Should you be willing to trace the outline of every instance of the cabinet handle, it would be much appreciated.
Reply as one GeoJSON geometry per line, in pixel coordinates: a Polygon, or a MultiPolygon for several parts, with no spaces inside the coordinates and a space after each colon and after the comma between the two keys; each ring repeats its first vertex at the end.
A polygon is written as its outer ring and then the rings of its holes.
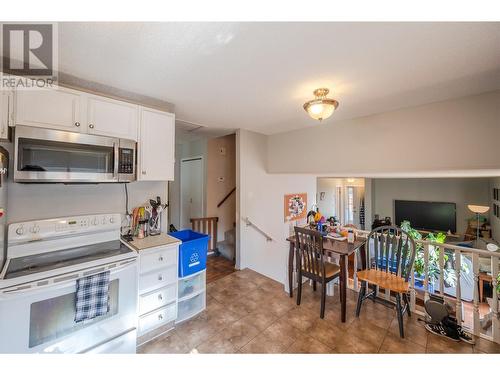
{"type": "Polygon", "coordinates": [[[89,124],[89,128],[93,129],[94,127],[94,125],[93,124],[89,124]]]}
{"type": "Polygon", "coordinates": [[[80,127],[80,122],[75,122],[75,126],[78,127],[80,127]]]}
{"type": "Polygon", "coordinates": [[[162,301],[161,300],[163,299],[161,294],[158,295],[158,300],[162,301]]]}
{"type": "Polygon", "coordinates": [[[161,314],[158,315],[158,320],[162,320],[163,319],[163,315],[161,314]]]}

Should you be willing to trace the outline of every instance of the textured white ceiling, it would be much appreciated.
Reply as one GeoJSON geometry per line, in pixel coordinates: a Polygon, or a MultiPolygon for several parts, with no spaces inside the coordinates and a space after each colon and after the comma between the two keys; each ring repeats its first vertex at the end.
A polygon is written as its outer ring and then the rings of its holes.
{"type": "Polygon", "coordinates": [[[77,77],[170,102],[175,104],[177,118],[210,127],[227,128],[244,128],[268,134],[317,125],[302,109],[302,104],[312,98],[312,91],[318,87],[328,87],[340,104],[338,111],[321,126],[333,125],[335,121],[487,91],[500,88],[500,23],[62,23],[59,27],[59,70],[77,77]]]}

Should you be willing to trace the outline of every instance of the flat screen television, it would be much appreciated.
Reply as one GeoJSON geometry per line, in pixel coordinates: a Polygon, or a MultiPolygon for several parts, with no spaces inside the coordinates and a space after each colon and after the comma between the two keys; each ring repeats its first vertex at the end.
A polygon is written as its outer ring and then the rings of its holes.
{"type": "Polygon", "coordinates": [[[402,221],[408,220],[413,228],[428,231],[441,231],[445,232],[450,231],[456,233],[456,203],[420,201],[395,200],[395,223],[399,226],[402,221]]]}

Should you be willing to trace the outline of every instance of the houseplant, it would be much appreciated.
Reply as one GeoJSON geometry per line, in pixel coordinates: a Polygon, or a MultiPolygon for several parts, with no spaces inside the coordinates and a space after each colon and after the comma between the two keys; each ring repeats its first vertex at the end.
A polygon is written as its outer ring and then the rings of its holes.
{"type": "MultiPolygon", "coordinates": [[[[403,221],[401,224],[401,229],[408,233],[409,236],[415,240],[423,240],[435,243],[443,244],[446,239],[446,234],[441,232],[435,234],[430,232],[424,239],[422,234],[412,227],[409,221],[403,221]]],[[[439,261],[440,253],[440,247],[431,245],[429,248],[429,262],[428,267],[429,285],[431,285],[431,289],[433,289],[433,285],[440,275],[439,261]]],[[[443,281],[446,287],[456,287],[456,274],[452,264],[452,260],[445,250],[444,255],[443,281]]],[[[425,266],[423,246],[420,242],[416,242],[416,253],[414,267],[415,272],[420,281],[422,281],[425,273],[425,266]]],[[[462,271],[468,273],[468,268],[463,261],[461,264],[462,271]]]]}

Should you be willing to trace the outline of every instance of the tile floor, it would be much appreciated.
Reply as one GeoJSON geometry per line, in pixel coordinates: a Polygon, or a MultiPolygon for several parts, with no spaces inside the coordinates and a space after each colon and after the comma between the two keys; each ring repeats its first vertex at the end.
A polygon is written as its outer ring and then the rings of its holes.
{"type": "Polygon", "coordinates": [[[405,319],[406,339],[399,339],[397,319],[394,310],[370,301],[365,301],[360,319],[355,318],[356,293],[348,290],[347,323],[340,323],[340,304],[337,292],[334,297],[328,297],[325,319],[319,319],[320,291],[313,292],[311,287],[305,283],[302,302],[300,306],[284,292],[282,285],[246,268],[221,278],[207,286],[207,309],[195,318],[178,326],[173,330],[159,338],[145,344],[138,349],[138,353],[500,353],[500,345],[481,339],[473,346],[463,343],[452,342],[427,333],[422,324],[414,317],[405,319]]]}

